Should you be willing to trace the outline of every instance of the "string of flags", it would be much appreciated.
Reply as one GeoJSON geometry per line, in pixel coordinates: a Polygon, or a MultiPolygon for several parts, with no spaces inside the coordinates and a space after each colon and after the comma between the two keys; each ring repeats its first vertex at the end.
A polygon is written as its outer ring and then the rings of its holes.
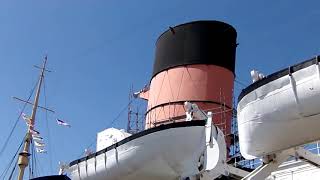
{"type": "Polygon", "coordinates": [[[43,138],[41,136],[37,135],[32,135],[33,140],[38,141],[43,141],[43,138]]]}
{"type": "MultiPolygon", "coordinates": [[[[34,125],[31,122],[31,118],[24,113],[21,114],[23,119],[27,125],[29,127],[33,127],[31,128],[29,128],[30,134],[31,132],[32,139],[34,143],[36,150],[37,153],[46,153],[47,151],[45,149],[45,143],[43,142],[43,138],[41,137],[40,132],[34,129],[34,125]]],[[[56,121],[57,124],[61,126],[69,127],[70,129],[71,125],[70,124],[62,120],[57,118],[56,121]]]]}
{"type": "Polygon", "coordinates": [[[34,135],[38,135],[41,134],[37,131],[33,129],[30,129],[31,134],[34,135]]]}
{"type": "Polygon", "coordinates": [[[35,146],[40,147],[44,147],[46,145],[44,143],[35,141],[34,140],[35,146]]]}
{"type": "Polygon", "coordinates": [[[44,149],[45,145],[43,142],[43,138],[41,137],[39,132],[35,130],[30,129],[30,130],[34,144],[36,148],[36,152],[39,153],[46,153],[46,150],[44,149]]]}
{"type": "Polygon", "coordinates": [[[25,121],[27,125],[28,126],[34,127],[33,126],[31,123],[30,117],[29,117],[24,113],[22,113],[22,117],[25,121]]]}
{"type": "Polygon", "coordinates": [[[47,151],[43,149],[37,148],[36,147],[36,152],[39,153],[46,153],[47,151]]]}

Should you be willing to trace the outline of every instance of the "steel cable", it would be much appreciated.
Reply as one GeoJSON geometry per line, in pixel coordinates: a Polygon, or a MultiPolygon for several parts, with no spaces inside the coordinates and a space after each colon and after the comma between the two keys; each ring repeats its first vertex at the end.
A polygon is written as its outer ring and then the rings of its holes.
{"type": "Polygon", "coordinates": [[[27,102],[26,102],[25,102],[23,107],[19,114],[18,118],[17,118],[13,127],[10,132],[10,133],[2,147],[1,146],[0,157],[1,157],[6,148],[11,137],[18,123],[20,118],[28,103],[30,99],[31,98],[34,91],[37,85],[37,82],[31,91],[29,97],[28,96],[27,102]]]}
{"type": "Polygon", "coordinates": [[[14,161],[16,157],[22,146],[25,139],[24,137],[18,148],[13,157],[10,161],[10,162],[7,167],[2,173],[0,177],[1,179],[3,177],[4,178],[7,174],[8,171],[12,165],[12,164],[14,161]]]}
{"type": "MultiPolygon", "coordinates": [[[[116,120],[118,120],[123,112],[127,109],[130,104],[131,103],[135,100],[134,99],[130,101],[129,102],[117,115],[108,125],[107,127],[106,125],[106,128],[111,126],[112,124],[116,122],[116,120]]],[[[89,149],[95,142],[95,140],[89,144],[86,148],[87,149],[89,149]]],[[[84,154],[82,153],[77,157],[79,158],[84,154]]]]}
{"type": "MultiPolygon", "coordinates": [[[[52,152],[53,153],[51,145],[51,139],[49,125],[48,117],[48,113],[49,112],[45,111],[45,117],[46,127],[48,135],[48,146],[49,150],[51,153],[49,153],[50,169],[51,173],[53,173],[52,157],[52,152]]],[[[47,102],[46,87],[45,78],[43,78],[43,82],[44,96],[44,106],[47,107],[47,102]]]]}

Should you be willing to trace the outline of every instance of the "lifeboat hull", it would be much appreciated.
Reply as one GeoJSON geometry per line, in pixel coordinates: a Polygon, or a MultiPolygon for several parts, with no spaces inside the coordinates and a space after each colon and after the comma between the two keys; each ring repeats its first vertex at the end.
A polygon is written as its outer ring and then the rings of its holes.
{"type": "Polygon", "coordinates": [[[319,59],[315,58],[293,66],[270,75],[263,79],[251,85],[247,88],[243,90],[239,97],[238,112],[238,122],[240,149],[243,156],[248,159],[259,157],[283,150],[315,141],[320,139],[320,72],[319,59]]]}
{"type": "Polygon", "coordinates": [[[196,121],[182,122],[169,124],[146,130],[137,134],[135,134],[105,149],[87,157],[75,161],[70,163],[70,170],[72,179],[77,180],[86,180],[93,179],[97,180],[110,179],[119,179],[123,180],[130,179],[148,180],[165,179],[169,180],[192,175],[199,174],[198,164],[199,158],[205,149],[205,122],[198,120],[196,121]]]}

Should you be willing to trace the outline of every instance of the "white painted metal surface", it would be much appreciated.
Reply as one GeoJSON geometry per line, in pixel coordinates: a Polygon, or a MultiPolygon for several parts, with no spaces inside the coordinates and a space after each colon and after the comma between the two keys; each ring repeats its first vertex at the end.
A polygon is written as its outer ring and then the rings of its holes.
{"type": "Polygon", "coordinates": [[[240,101],[238,105],[238,121],[240,148],[242,154],[245,158],[250,159],[270,154],[293,147],[315,141],[320,139],[320,82],[319,65],[315,64],[299,70],[291,74],[272,81],[260,87],[245,95],[240,101]]]}
{"type": "Polygon", "coordinates": [[[239,176],[247,173],[227,165],[226,160],[226,144],[223,132],[213,124],[211,112],[206,113],[197,108],[195,104],[185,102],[192,107],[196,107],[185,122],[181,122],[164,125],[143,131],[123,139],[124,135],[120,130],[111,128],[98,134],[98,139],[102,137],[103,145],[109,143],[108,147],[96,153],[81,159],[72,162],[68,170],[71,173],[72,179],[79,180],[105,180],[103,179],[114,180],[118,179],[125,180],[150,180],[148,179],[158,180],[162,179],[171,180],[184,179],[211,180],[224,175],[228,177],[229,173],[239,176]],[[193,118],[207,120],[193,120],[193,118]]]}
{"type": "Polygon", "coordinates": [[[126,133],[122,128],[121,130],[113,128],[109,128],[105,130],[98,133],[97,134],[97,146],[96,151],[99,151],[107,147],[112,145],[113,144],[120,141],[125,138],[130,136],[132,134],[126,133]]]}
{"type": "Polygon", "coordinates": [[[318,180],[320,176],[320,169],[316,167],[302,161],[299,161],[293,160],[283,163],[279,168],[279,169],[273,172],[272,173],[267,179],[268,180],[318,180]]]}
{"type": "Polygon", "coordinates": [[[199,173],[198,168],[198,163],[200,155],[204,150],[205,138],[205,128],[200,126],[196,126],[192,127],[188,127],[174,128],[156,132],[135,139],[107,152],[70,167],[72,179],[76,180],[81,179],[81,180],[92,179],[98,180],[111,179],[137,179],[141,180],[148,179],[176,179],[180,176],[187,176],[199,173]]]}
{"type": "Polygon", "coordinates": [[[155,180],[162,179],[173,180],[189,178],[193,179],[210,180],[218,177],[222,175],[228,175],[229,168],[226,163],[226,146],[224,136],[221,130],[212,125],[212,116],[209,112],[206,125],[198,123],[200,125],[194,126],[174,126],[174,128],[162,129],[132,139],[118,146],[110,146],[114,148],[98,155],[91,156],[86,160],[82,160],[73,165],[68,169],[71,173],[72,179],[78,180],[89,180],[93,179],[97,180],[110,179],[133,180],[137,179],[142,180],[152,179],[155,180]]]}

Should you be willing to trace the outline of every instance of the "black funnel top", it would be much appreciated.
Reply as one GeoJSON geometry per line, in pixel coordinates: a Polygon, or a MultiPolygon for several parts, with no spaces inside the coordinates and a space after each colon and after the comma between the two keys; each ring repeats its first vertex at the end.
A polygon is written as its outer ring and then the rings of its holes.
{"type": "Polygon", "coordinates": [[[183,65],[200,64],[207,64],[220,66],[225,68],[234,73],[235,69],[236,40],[237,34],[236,30],[231,25],[218,21],[196,21],[179,25],[175,27],[171,27],[158,38],[156,45],[156,54],[152,77],[161,72],[170,68],[183,65]]]}

